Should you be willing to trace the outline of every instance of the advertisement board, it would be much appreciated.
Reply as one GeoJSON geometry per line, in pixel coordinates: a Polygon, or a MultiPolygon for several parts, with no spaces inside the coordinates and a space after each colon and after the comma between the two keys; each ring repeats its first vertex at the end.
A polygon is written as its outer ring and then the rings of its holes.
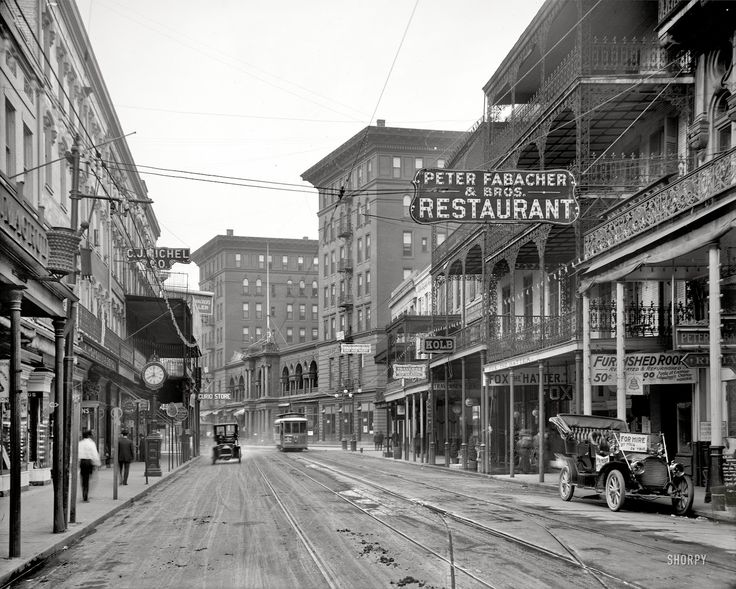
{"type": "MultiPolygon", "coordinates": [[[[643,394],[642,387],[646,385],[671,384],[685,384],[697,382],[697,369],[689,367],[687,363],[683,362],[683,354],[670,352],[660,353],[642,353],[626,354],[625,359],[625,369],[627,388],[627,394],[643,394]]],[[[616,356],[612,354],[591,354],[590,372],[591,384],[595,386],[615,386],[617,381],[616,364],[616,356]]]]}

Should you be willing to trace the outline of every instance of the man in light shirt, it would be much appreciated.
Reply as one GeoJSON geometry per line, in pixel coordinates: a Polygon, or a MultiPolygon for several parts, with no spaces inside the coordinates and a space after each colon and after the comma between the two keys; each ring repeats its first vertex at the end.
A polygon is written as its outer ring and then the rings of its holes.
{"type": "Polygon", "coordinates": [[[78,445],[78,455],[82,485],[83,501],[87,502],[89,494],[89,483],[90,477],[95,467],[99,467],[101,463],[98,451],[90,430],[83,430],[82,437],[78,445]]]}

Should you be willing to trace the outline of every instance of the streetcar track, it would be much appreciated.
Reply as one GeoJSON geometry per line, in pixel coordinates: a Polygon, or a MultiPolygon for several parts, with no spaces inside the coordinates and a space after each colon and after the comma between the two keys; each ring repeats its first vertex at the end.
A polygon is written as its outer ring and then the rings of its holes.
{"type": "MultiPolygon", "coordinates": [[[[591,576],[604,588],[609,587],[601,577],[633,588],[644,589],[644,587],[633,582],[619,577],[606,571],[585,564],[571,547],[559,538],[548,528],[535,521],[532,522],[546,530],[544,531],[568,553],[568,557],[509,533],[489,527],[421,500],[409,498],[379,484],[356,475],[352,475],[302,456],[299,460],[321,467],[340,475],[377,489],[396,498],[424,508],[439,515],[486,533],[532,550],[555,560],[572,566],[591,576]]],[[[418,482],[426,487],[464,497],[469,495],[418,482]]],[[[390,473],[383,473],[416,484],[417,480],[390,473]]],[[[532,516],[537,515],[523,511],[523,515],[532,516]]],[[[470,576],[489,586],[483,581],[478,579],[471,574],[470,576]]],[[[445,557],[440,557],[445,561],[452,565],[445,557]]],[[[307,474],[302,474],[308,478],[315,480],[307,474]]],[[[501,505],[486,501],[480,500],[495,505],[501,505]]],[[[336,494],[348,502],[337,492],[336,494]]],[[[458,570],[466,571],[458,566],[458,570]]],[[[314,481],[321,485],[320,481],[314,481]]],[[[501,507],[508,509],[505,505],[501,507]]]]}
{"type": "MultiPolygon", "coordinates": [[[[490,589],[499,589],[495,586],[482,579],[467,569],[455,563],[451,552],[451,557],[449,558],[417,540],[390,524],[382,520],[361,505],[344,494],[331,488],[303,471],[300,474],[328,491],[343,501],[349,504],[383,526],[389,529],[411,543],[436,557],[450,566],[450,570],[452,581],[452,588],[454,589],[455,585],[455,580],[454,571],[460,571],[475,581],[490,589]]],[[[279,457],[278,461],[285,462],[289,462],[285,457],[279,457]]],[[[405,498],[395,495],[403,500],[411,502],[405,498]]],[[[379,486],[376,487],[385,490],[379,486]]]]}
{"type": "MultiPolygon", "coordinates": [[[[374,468],[369,469],[362,465],[352,464],[351,466],[374,474],[378,472],[383,475],[409,482],[416,485],[421,485],[425,488],[450,494],[504,510],[509,511],[508,504],[475,495],[470,495],[457,490],[452,490],[396,473],[383,470],[378,471],[374,468]]],[[[522,506],[515,506],[513,512],[522,514],[532,519],[541,519],[568,529],[594,534],[598,536],[610,537],[610,529],[607,533],[598,528],[591,527],[578,524],[573,525],[564,519],[531,510],[522,506]]],[[[656,544],[647,544],[637,541],[631,537],[627,536],[626,543],[647,550],[656,550],[664,556],[671,554],[671,548],[657,546],[656,544]]],[[[717,562],[710,562],[709,565],[725,571],[736,572],[736,568],[717,562]]],[[[336,466],[340,463],[332,461],[336,466]]],[[[544,528],[541,524],[537,524],[544,528]]]]}
{"type": "Polygon", "coordinates": [[[253,465],[261,476],[264,483],[270,492],[272,497],[277,504],[302,543],[326,582],[331,589],[340,589],[341,587],[327,565],[322,559],[317,551],[302,528],[281,499],[269,480],[255,460],[253,460],[253,465]]]}

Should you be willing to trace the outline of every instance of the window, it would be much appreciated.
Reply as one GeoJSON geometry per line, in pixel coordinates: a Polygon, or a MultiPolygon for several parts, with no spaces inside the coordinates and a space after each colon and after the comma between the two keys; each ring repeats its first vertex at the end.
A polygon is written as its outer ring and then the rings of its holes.
{"type": "Polygon", "coordinates": [[[363,275],[359,273],[357,277],[356,296],[362,296],[363,284],[363,275]]]}
{"type": "Polygon", "coordinates": [[[289,326],[286,330],[286,339],[287,343],[292,343],[293,341],[293,328],[289,326]]]}
{"type": "Polygon", "coordinates": [[[333,283],[330,287],[330,304],[332,305],[336,304],[335,303],[336,285],[333,283]]]}
{"type": "Polygon", "coordinates": [[[306,305],[304,304],[300,304],[299,307],[299,319],[302,320],[306,320],[306,305]]]}
{"type": "Polygon", "coordinates": [[[305,290],[306,290],[305,280],[300,280],[299,285],[299,296],[305,296],[306,294],[305,290]]]}
{"type": "Polygon", "coordinates": [[[293,320],[293,304],[290,303],[286,305],[286,312],[287,320],[293,320]]]}
{"type": "Polygon", "coordinates": [[[259,277],[256,281],[256,296],[261,296],[263,295],[262,288],[262,281],[259,277]]]}
{"type": "Polygon", "coordinates": [[[728,93],[723,93],[720,98],[716,106],[713,118],[716,132],[716,150],[721,153],[730,149],[731,145],[731,121],[728,116],[728,93]]]}
{"type": "Polygon", "coordinates": [[[235,263],[236,267],[240,267],[242,264],[242,256],[240,253],[236,253],[235,256],[235,263]]]}
{"type": "Polygon", "coordinates": [[[329,290],[327,286],[325,286],[324,289],[324,302],[323,304],[325,308],[328,306],[329,302],[329,290]]]}
{"type": "Polygon", "coordinates": [[[328,338],[329,333],[328,332],[328,319],[325,318],[323,321],[323,328],[324,340],[327,340],[328,338]]]}
{"type": "Polygon", "coordinates": [[[328,266],[329,258],[327,253],[325,253],[324,256],[323,275],[325,278],[328,274],[328,266]]]}
{"type": "Polygon", "coordinates": [[[421,250],[424,254],[428,252],[428,238],[426,237],[422,237],[421,240],[421,250]]]}
{"type": "Polygon", "coordinates": [[[357,320],[356,329],[358,332],[362,331],[363,327],[362,328],[363,320],[363,311],[362,309],[358,309],[357,314],[357,320]]]}
{"type": "Polygon", "coordinates": [[[358,263],[362,262],[363,256],[363,240],[362,238],[358,238],[356,244],[356,258],[358,263]]]}
{"type": "Polygon", "coordinates": [[[373,177],[373,165],[372,160],[368,160],[367,163],[367,180],[370,181],[373,177]]]}
{"type": "Polygon", "coordinates": [[[287,255],[283,255],[282,258],[282,268],[286,269],[288,266],[288,257],[287,255]]]}
{"type": "Polygon", "coordinates": [[[319,265],[319,261],[317,256],[314,256],[313,259],[313,266],[315,271],[317,270],[319,265]]]}
{"type": "Polygon", "coordinates": [[[300,329],[299,327],[299,342],[303,344],[306,340],[306,328],[301,327],[300,329]]]}
{"type": "Polygon", "coordinates": [[[364,307],[365,313],[365,328],[368,330],[372,329],[371,328],[371,308],[370,306],[366,306],[364,307]]]}
{"type": "Polygon", "coordinates": [[[257,340],[260,340],[262,337],[262,327],[258,326],[255,329],[255,336],[257,340]]]}
{"type": "Polygon", "coordinates": [[[369,224],[371,219],[370,218],[370,202],[366,201],[364,208],[364,222],[365,224],[369,224]]]}
{"type": "Polygon", "coordinates": [[[261,255],[258,255],[258,266],[260,269],[264,269],[265,267],[265,257],[262,253],[261,255]]]}
{"type": "Polygon", "coordinates": [[[415,159],[415,165],[414,163],[415,170],[419,170],[423,168],[424,166],[423,158],[419,157],[415,159]]]}
{"type": "Polygon", "coordinates": [[[441,158],[440,157],[437,161],[437,168],[443,169],[444,168],[445,168],[446,163],[445,159],[441,158]]]}
{"type": "Polygon", "coordinates": [[[270,288],[272,298],[276,296],[276,285],[275,283],[271,283],[270,288]]]}
{"type": "Polygon", "coordinates": [[[243,319],[248,319],[250,318],[249,309],[249,303],[243,303],[242,308],[243,319]]]}
{"type": "Polygon", "coordinates": [[[243,295],[249,295],[249,281],[247,277],[243,279],[242,283],[243,295]]]}
{"type": "Polygon", "coordinates": [[[333,250],[330,255],[330,270],[331,274],[335,274],[336,254],[334,250],[333,250]]]}
{"type": "Polygon", "coordinates": [[[313,320],[317,320],[318,318],[318,306],[314,303],[311,307],[311,319],[313,320]]]}
{"type": "Polygon", "coordinates": [[[16,141],[15,137],[16,115],[16,111],[7,99],[5,105],[5,121],[6,125],[5,140],[5,154],[6,158],[5,167],[5,171],[8,176],[12,176],[16,174],[16,141]]]}
{"type": "MultiPolygon", "coordinates": [[[[24,194],[28,197],[34,194],[33,180],[36,174],[35,172],[28,172],[34,167],[33,160],[33,133],[24,123],[23,128],[23,149],[24,155],[23,168],[24,172],[23,179],[25,181],[24,194]]],[[[49,188],[53,186],[52,181],[51,170],[54,166],[48,165],[52,160],[51,149],[53,142],[49,134],[48,128],[44,133],[45,161],[47,165],[43,168],[46,170],[46,183],[49,188]]]]}
{"type": "Polygon", "coordinates": [[[404,218],[409,218],[410,216],[410,207],[411,201],[412,199],[410,195],[404,195],[403,200],[403,214],[404,218]]]}
{"type": "Polygon", "coordinates": [[[261,319],[263,318],[263,314],[262,303],[256,303],[255,310],[256,319],[261,319]]]}
{"type": "Polygon", "coordinates": [[[367,295],[370,295],[371,283],[371,275],[370,271],[366,271],[365,276],[365,291],[367,295]]]}
{"type": "Polygon", "coordinates": [[[392,178],[401,178],[401,157],[392,157],[392,178]]]}
{"type": "Polygon", "coordinates": [[[409,278],[411,276],[412,272],[412,268],[403,268],[403,280],[405,280],[409,278]]]}
{"type": "Polygon", "coordinates": [[[242,341],[246,342],[250,340],[250,332],[249,327],[243,327],[242,330],[242,341]]]}
{"type": "Polygon", "coordinates": [[[365,258],[366,260],[370,259],[371,255],[371,237],[368,233],[365,237],[365,258]]]}
{"type": "Polygon", "coordinates": [[[317,297],[318,295],[318,284],[316,280],[313,280],[312,283],[312,292],[311,296],[313,297],[317,297]]]}
{"type": "Polygon", "coordinates": [[[314,341],[318,339],[318,329],[316,328],[312,328],[312,340],[314,341]]]}
{"type": "Polygon", "coordinates": [[[273,269],[273,259],[271,255],[268,255],[268,264],[269,270],[273,269]]]}
{"type": "Polygon", "coordinates": [[[297,265],[299,271],[303,271],[304,269],[304,257],[302,256],[298,256],[298,260],[297,265]]]}
{"type": "Polygon", "coordinates": [[[293,295],[292,291],[293,283],[292,279],[289,278],[287,281],[286,294],[287,296],[291,296],[293,295]]]}
{"type": "Polygon", "coordinates": [[[403,256],[413,256],[413,236],[411,231],[403,231],[403,256]]]}

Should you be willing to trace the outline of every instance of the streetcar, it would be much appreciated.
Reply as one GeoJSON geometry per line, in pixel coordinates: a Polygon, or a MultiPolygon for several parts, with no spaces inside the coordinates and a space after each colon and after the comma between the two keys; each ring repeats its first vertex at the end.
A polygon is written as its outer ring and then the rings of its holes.
{"type": "Polygon", "coordinates": [[[277,416],[274,422],[274,441],[278,450],[283,451],[292,450],[301,451],[307,449],[307,435],[308,420],[302,413],[285,413],[277,416]]]}

